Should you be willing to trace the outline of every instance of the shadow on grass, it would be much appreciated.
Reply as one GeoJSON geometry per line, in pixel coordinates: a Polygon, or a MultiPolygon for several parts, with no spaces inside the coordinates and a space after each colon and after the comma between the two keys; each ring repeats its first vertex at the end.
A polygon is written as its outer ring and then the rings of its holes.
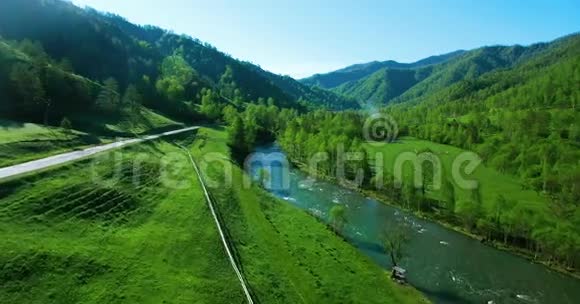
{"type": "Polygon", "coordinates": [[[0,128],[23,128],[25,127],[24,123],[20,122],[13,121],[0,119],[0,128]]]}

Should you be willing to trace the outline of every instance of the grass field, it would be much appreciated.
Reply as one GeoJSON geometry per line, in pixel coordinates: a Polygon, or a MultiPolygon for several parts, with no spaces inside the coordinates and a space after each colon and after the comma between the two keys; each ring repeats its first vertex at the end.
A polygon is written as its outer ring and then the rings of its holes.
{"type": "MultiPolygon", "coordinates": [[[[168,142],[154,141],[103,154],[95,158],[5,181],[0,184],[0,284],[0,303],[244,303],[242,290],[226,257],[214,223],[188,159],[181,149],[168,142]]],[[[243,170],[233,165],[233,185],[211,188],[246,279],[259,303],[427,303],[424,297],[414,289],[393,283],[386,272],[328,229],[325,225],[303,211],[276,199],[257,187],[242,187],[243,170]]],[[[201,129],[196,137],[180,135],[172,140],[189,147],[199,161],[209,153],[229,154],[224,131],[216,129],[201,129]]],[[[202,169],[207,178],[219,177],[221,172],[216,164],[205,166],[202,161],[202,169]]]]}
{"type": "Polygon", "coordinates": [[[77,148],[101,143],[106,141],[82,132],[74,131],[69,131],[55,127],[49,127],[41,125],[29,123],[20,123],[4,120],[0,120],[0,167],[8,166],[61,153],[67,152],[77,148]]]}
{"type": "Polygon", "coordinates": [[[100,134],[111,136],[130,136],[148,133],[153,131],[172,127],[176,129],[184,126],[182,124],[142,106],[139,110],[135,110],[130,118],[127,114],[122,114],[117,117],[111,117],[99,115],[81,116],[73,118],[73,122],[82,129],[90,131],[91,133],[100,134]]]}
{"type": "MultiPolygon", "coordinates": [[[[208,163],[205,167],[202,162],[202,170],[208,179],[221,182],[210,190],[217,199],[220,213],[225,221],[229,234],[234,241],[237,255],[241,261],[243,270],[250,285],[260,303],[425,303],[423,296],[413,289],[393,283],[386,272],[328,229],[325,225],[303,211],[273,197],[256,186],[246,188],[242,186],[243,173],[239,167],[233,166],[233,184],[224,183],[222,166],[217,162],[208,163]]],[[[191,151],[198,160],[202,160],[210,153],[229,155],[224,132],[210,129],[202,129],[191,151]]]]}
{"type": "Polygon", "coordinates": [[[98,156],[96,160],[88,160],[3,182],[0,186],[0,287],[0,303],[240,303],[244,301],[241,289],[222,248],[217,231],[188,160],[184,153],[174,146],[160,141],[125,148],[121,153],[109,153],[98,156]],[[168,180],[183,188],[178,191],[168,187],[168,180]],[[158,162],[163,156],[170,156],[169,162],[158,162]],[[91,176],[100,176],[101,182],[93,182],[91,176]],[[139,165],[136,171],[132,165],[137,158],[139,165]],[[164,179],[160,179],[160,168],[164,168],[164,179]]]}
{"type": "Polygon", "coordinates": [[[142,108],[138,117],[132,120],[126,119],[107,119],[91,117],[77,118],[77,120],[90,122],[89,124],[81,122],[74,123],[73,127],[79,127],[92,133],[90,134],[73,130],[66,130],[61,128],[29,123],[22,123],[4,120],[0,120],[0,168],[24,162],[42,158],[94,145],[113,141],[115,136],[130,137],[148,133],[158,133],[170,129],[176,129],[184,126],[181,124],[149,110],[142,108]]]}
{"type": "MultiPolygon", "coordinates": [[[[411,152],[415,153],[430,149],[441,161],[444,173],[448,180],[453,182],[455,189],[456,201],[464,199],[469,200],[470,191],[463,189],[456,184],[452,178],[451,169],[452,164],[458,155],[467,151],[462,149],[455,147],[412,138],[403,138],[399,141],[394,143],[384,144],[367,144],[366,146],[371,158],[375,158],[376,153],[381,153],[383,157],[386,171],[393,173],[395,162],[398,156],[405,152],[411,152]]],[[[545,204],[545,198],[533,191],[523,189],[522,184],[516,177],[501,173],[494,169],[486,166],[482,163],[471,175],[464,175],[465,179],[475,180],[479,183],[481,199],[484,208],[491,206],[491,204],[501,193],[508,201],[521,202],[525,202],[529,204],[545,204]]],[[[412,168],[409,163],[404,167],[403,174],[407,176],[412,176],[412,168]]],[[[440,191],[430,191],[427,196],[438,199],[442,197],[440,191]]]]}

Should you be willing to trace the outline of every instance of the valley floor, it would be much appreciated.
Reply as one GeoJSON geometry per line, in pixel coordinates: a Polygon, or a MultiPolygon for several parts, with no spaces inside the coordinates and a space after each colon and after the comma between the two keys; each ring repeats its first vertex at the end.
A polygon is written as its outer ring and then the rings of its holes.
{"type": "MultiPolygon", "coordinates": [[[[219,180],[220,170],[214,166],[219,162],[203,163],[208,155],[229,155],[224,131],[216,129],[201,129],[196,138],[185,134],[174,137],[171,141],[158,140],[102,154],[93,158],[37,173],[4,181],[0,185],[0,276],[0,302],[7,303],[212,303],[242,303],[244,299],[241,288],[227,259],[197,179],[186,155],[174,142],[187,146],[199,161],[205,177],[219,180]]],[[[243,188],[243,172],[238,166],[232,165],[233,183],[219,183],[209,190],[217,199],[219,211],[253,294],[260,303],[425,303],[424,297],[412,288],[397,285],[390,280],[389,275],[307,213],[278,201],[257,187],[243,188]]]]}

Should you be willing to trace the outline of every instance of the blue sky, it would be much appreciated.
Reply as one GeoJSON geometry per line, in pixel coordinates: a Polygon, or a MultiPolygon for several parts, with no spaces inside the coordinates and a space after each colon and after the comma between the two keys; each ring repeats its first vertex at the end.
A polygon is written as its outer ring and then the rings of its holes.
{"type": "Polygon", "coordinates": [[[200,39],[237,58],[253,62],[271,71],[299,78],[322,72],[327,72],[353,64],[377,60],[393,60],[409,62],[459,49],[470,49],[485,45],[506,44],[528,44],[540,41],[547,41],[580,30],[580,0],[487,0],[483,1],[469,0],[351,0],[241,0],[237,1],[215,0],[165,0],[161,1],[125,0],[71,0],[76,4],[118,14],[137,24],[152,24],[200,39]]]}

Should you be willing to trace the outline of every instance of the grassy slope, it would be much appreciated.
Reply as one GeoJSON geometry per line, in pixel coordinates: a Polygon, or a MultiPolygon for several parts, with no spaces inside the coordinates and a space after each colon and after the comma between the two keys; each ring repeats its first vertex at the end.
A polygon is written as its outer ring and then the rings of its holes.
{"type": "Polygon", "coordinates": [[[4,120],[0,120],[0,167],[4,167],[49,156],[67,152],[89,146],[113,141],[110,137],[115,134],[125,136],[149,133],[168,128],[181,128],[182,124],[142,107],[133,123],[126,119],[116,120],[105,120],[101,118],[90,117],[76,118],[77,122],[73,122],[73,128],[78,126],[83,129],[94,131],[94,134],[105,134],[109,136],[95,136],[82,132],[76,131],[68,132],[64,129],[29,123],[21,123],[4,120]],[[82,123],[90,120],[90,124],[82,123]]]}
{"type": "MultiPolygon", "coordinates": [[[[499,194],[504,195],[508,200],[519,201],[534,204],[545,204],[545,199],[533,191],[523,189],[520,181],[515,177],[501,173],[494,169],[481,164],[472,175],[464,177],[467,179],[474,179],[479,182],[481,198],[484,208],[489,208],[499,194]]],[[[465,151],[459,148],[447,145],[439,144],[428,141],[409,138],[404,138],[398,142],[390,144],[378,145],[366,145],[373,159],[377,152],[383,153],[385,168],[388,172],[393,172],[395,160],[401,153],[408,152],[418,152],[427,148],[434,152],[441,159],[445,174],[450,181],[453,181],[451,174],[451,166],[456,156],[465,151]]],[[[469,199],[469,191],[461,189],[455,184],[456,200],[469,199]]],[[[410,176],[412,168],[409,166],[404,166],[404,174],[410,176]]],[[[440,193],[436,191],[427,194],[434,198],[440,198],[440,193]]]]}
{"type": "Polygon", "coordinates": [[[132,166],[124,162],[120,183],[113,184],[96,184],[87,180],[93,168],[103,176],[111,173],[111,159],[101,158],[95,167],[85,161],[6,182],[0,185],[0,279],[0,303],[193,303],[241,303],[243,299],[239,285],[222,249],[216,229],[187,159],[183,153],[168,143],[157,142],[124,149],[122,154],[125,161],[131,160],[140,155],[149,155],[138,175],[139,184],[132,183],[132,166]],[[168,171],[173,178],[190,186],[178,191],[172,191],[159,184],[159,158],[168,154],[174,155],[168,171]]]}
{"type": "Polygon", "coordinates": [[[99,144],[101,140],[87,136],[87,134],[76,131],[69,133],[62,129],[54,127],[48,127],[40,125],[28,123],[18,123],[4,120],[0,120],[0,167],[3,167],[27,161],[46,157],[52,155],[65,152],[91,144],[99,144]]]}
{"type": "Polygon", "coordinates": [[[184,125],[171,119],[144,107],[140,107],[132,117],[128,117],[125,113],[120,117],[112,119],[106,116],[101,116],[73,117],[72,119],[81,129],[85,129],[97,134],[105,134],[113,136],[125,136],[133,134],[141,134],[153,132],[157,129],[163,129],[172,127],[176,129],[184,125]]]}
{"type": "MultiPolygon", "coordinates": [[[[422,303],[427,301],[414,289],[397,285],[389,279],[389,274],[365,257],[353,247],[331,232],[327,227],[308,214],[284,202],[277,200],[257,187],[243,188],[242,183],[243,174],[239,167],[233,166],[233,186],[229,187],[222,183],[211,190],[218,200],[220,212],[227,224],[227,229],[234,240],[236,249],[248,281],[261,303],[422,303]]],[[[225,132],[202,128],[199,139],[192,150],[196,159],[201,160],[210,152],[225,155],[229,154],[225,141],[225,132]]],[[[211,163],[204,171],[205,175],[213,180],[220,180],[221,164],[211,163]]]]}

